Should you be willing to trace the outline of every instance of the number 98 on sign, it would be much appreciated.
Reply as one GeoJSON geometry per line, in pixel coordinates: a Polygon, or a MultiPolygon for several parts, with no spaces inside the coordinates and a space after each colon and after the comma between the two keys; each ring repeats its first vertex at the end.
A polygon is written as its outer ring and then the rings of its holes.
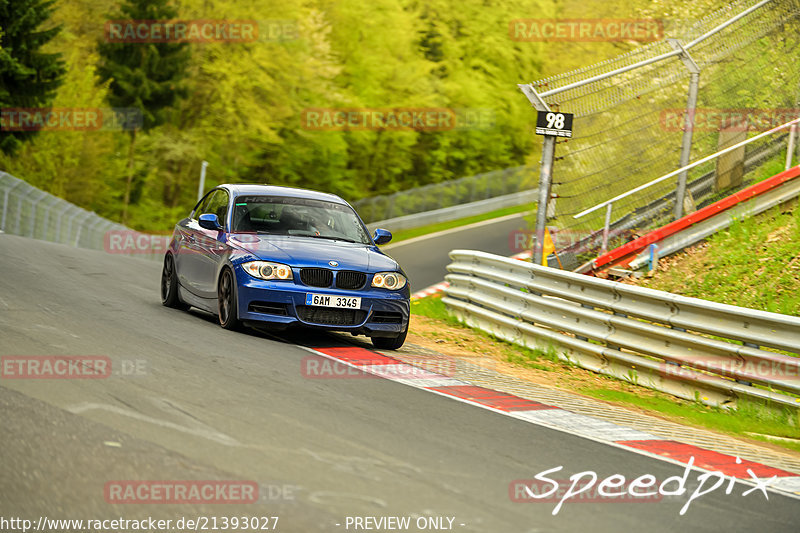
{"type": "Polygon", "coordinates": [[[547,135],[572,138],[572,130],[573,114],[547,111],[539,111],[537,117],[537,121],[535,133],[539,135],[547,135]]]}

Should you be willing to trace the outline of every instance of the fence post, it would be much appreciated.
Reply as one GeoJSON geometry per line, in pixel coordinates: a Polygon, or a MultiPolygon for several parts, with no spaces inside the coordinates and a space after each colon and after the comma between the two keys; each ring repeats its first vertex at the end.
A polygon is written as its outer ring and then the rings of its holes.
{"type": "Polygon", "coordinates": [[[788,170],[792,165],[794,147],[797,128],[796,124],[791,126],[789,135],[787,151],[785,167],[785,170],[788,170]]]}
{"type": "Polygon", "coordinates": [[[609,203],[606,210],[605,221],[603,232],[602,250],[602,254],[606,253],[608,249],[608,245],[609,233],[613,203],[609,203]]]}
{"type": "Polygon", "coordinates": [[[201,200],[204,194],[205,179],[206,175],[206,170],[209,163],[206,161],[202,161],[201,166],[201,172],[199,181],[198,185],[198,189],[197,202],[201,200]]]}
{"type": "MultiPolygon", "coordinates": [[[[99,224],[104,222],[104,219],[102,217],[95,215],[96,221],[88,227],[87,232],[91,240],[93,237],[93,233],[95,229],[99,224]]],[[[96,240],[90,242],[90,247],[100,250],[104,249],[102,238],[99,246],[95,246],[96,240]]]]}
{"type": "MultiPolygon", "coordinates": [[[[75,221],[80,215],[82,210],[76,206],[75,211],[71,216],[67,228],[67,232],[66,239],[63,244],[70,244],[71,240],[72,229],[75,221]]],[[[76,241],[77,243],[77,238],[76,241]]]]}
{"type": "Polygon", "coordinates": [[[42,234],[43,240],[48,240],[49,228],[49,223],[50,213],[58,202],[60,198],[53,196],[50,201],[45,207],[44,212],[43,226],[43,230],[42,234]]]}
{"type": "Polygon", "coordinates": [[[74,246],[77,247],[79,246],[79,241],[83,226],[86,222],[94,213],[92,212],[87,212],[85,217],[81,219],[77,229],[76,236],[74,242],[74,246]]]}
{"type": "Polygon", "coordinates": [[[29,221],[30,228],[29,229],[29,238],[35,238],[35,219],[38,203],[48,194],[44,191],[39,191],[40,193],[36,199],[31,201],[31,211],[29,221]]]}
{"type": "Polygon", "coordinates": [[[20,236],[21,232],[21,215],[23,203],[23,197],[21,194],[18,199],[16,216],[15,219],[15,234],[20,236]]]}
{"type": "MultiPolygon", "coordinates": [[[[543,244],[547,219],[547,209],[550,198],[555,146],[555,136],[546,135],[543,140],[542,157],[540,171],[536,226],[535,231],[536,237],[534,245],[532,261],[535,264],[542,264],[543,254],[543,244]]],[[[530,84],[519,84],[518,86],[535,108],[539,111],[550,111],[549,107],[530,84]]]]}
{"type": "MultiPolygon", "coordinates": [[[[698,93],[700,69],[688,53],[677,39],[666,39],[673,48],[681,51],[679,57],[684,63],[690,74],[689,87],[687,99],[686,114],[683,133],[679,167],[683,167],[689,164],[691,149],[698,93]]],[[[684,201],[686,194],[686,190],[688,171],[684,171],[679,174],[676,193],[676,202],[674,208],[674,220],[680,219],[683,215],[684,201]]]]}
{"type": "MultiPolygon", "coordinates": [[[[57,236],[55,242],[63,243],[67,242],[63,239],[63,226],[61,223],[63,217],[65,213],[70,210],[73,206],[68,204],[64,209],[59,211],[56,221],[57,236]]],[[[69,233],[68,231],[66,238],[68,241],[69,237],[69,233]]],[[[71,228],[71,221],[70,226],[71,228]]]]}
{"type": "Polygon", "coordinates": [[[6,221],[8,209],[8,205],[9,197],[11,191],[18,186],[24,182],[20,181],[6,189],[4,196],[4,201],[2,219],[0,222],[0,231],[5,231],[6,227],[6,221]]]}

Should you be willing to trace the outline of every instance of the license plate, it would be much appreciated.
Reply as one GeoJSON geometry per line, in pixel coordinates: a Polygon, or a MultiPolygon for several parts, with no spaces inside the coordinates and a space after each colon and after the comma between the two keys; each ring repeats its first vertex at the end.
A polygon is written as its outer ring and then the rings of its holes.
{"type": "Polygon", "coordinates": [[[342,296],[307,293],[305,303],[307,305],[328,307],[343,308],[360,309],[361,305],[361,297],[346,297],[342,296]]]}

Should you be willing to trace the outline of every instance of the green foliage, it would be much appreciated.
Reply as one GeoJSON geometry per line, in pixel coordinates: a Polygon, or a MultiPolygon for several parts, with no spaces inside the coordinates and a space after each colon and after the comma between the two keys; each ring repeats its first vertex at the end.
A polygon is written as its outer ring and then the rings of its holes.
{"type": "MultiPolygon", "coordinates": [[[[108,40],[98,42],[98,49],[101,59],[98,64],[99,84],[109,83],[108,101],[113,107],[138,110],[142,114],[141,129],[146,132],[164,123],[179,97],[185,95],[183,80],[190,55],[187,43],[155,42],[151,43],[129,42],[115,42],[108,40]]],[[[126,0],[121,4],[119,13],[111,17],[111,20],[132,21],[161,21],[174,19],[178,13],[166,0],[126,0]]],[[[143,180],[133,181],[138,176],[142,177],[142,172],[135,167],[135,140],[139,124],[129,124],[130,141],[121,219],[123,223],[128,223],[128,208],[131,201],[132,187],[135,187],[134,200],[139,196],[143,180]]]]}
{"type": "Polygon", "coordinates": [[[128,224],[146,231],[167,231],[177,217],[186,213],[195,202],[201,160],[209,161],[207,187],[226,182],[257,182],[304,187],[337,193],[350,200],[523,164],[538,144],[531,130],[533,112],[516,84],[617,55],[628,43],[550,43],[520,42],[509,39],[509,21],[521,18],[568,18],[641,16],[621,0],[577,2],[507,0],[489,5],[481,0],[378,0],[367,3],[354,0],[255,0],[246,3],[233,0],[128,0],[119,8],[117,0],[61,0],[55,7],[53,20],[64,28],[48,45],[64,52],[68,74],[55,102],[63,107],[141,106],[149,132],[138,132],[132,165],[127,169],[129,140],[123,131],[45,131],[15,157],[0,154],[0,168],[106,216],[119,220],[128,190],[128,224]],[[173,44],[114,44],[101,41],[106,20],[171,18],[169,8],[181,20],[257,20],[264,31],[271,21],[288,21],[296,30],[296,37],[240,42],[173,44]],[[348,109],[444,108],[475,115],[481,122],[464,122],[447,131],[389,130],[322,131],[303,126],[303,111],[311,108],[348,109]],[[191,50],[184,76],[169,77],[181,71],[181,58],[191,50]]]}
{"type": "MultiPolygon", "coordinates": [[[[461,322],[453,315],[449,312],[440,295],[436,295],[428,297],[416,299],[411,302],[411,313],[418,315],[441,320],[452,326],[461,326],[461,322]]],[[[415,287],[412,287],[411,291],[415,291],[415,287]]]]}
{"type": "MultiPolygon", "coordinates": [[[[60,53],[46,53],[41,48],[57,35],[60,28],[49,23],[52,13],[53,1],[43,0],[0,0],[0,108],[5,109],[46,107],[50,104],[61,82],[65,69],[60,53]]],[[[0,131],[0,151],[11,155],[18,150],[22,142],[31,138],[37,132],[33,131],[0,131]]]]}
{"type": "MultiPolygon", "coordinates": [[[[189,49],[187,43],[159,43],[117,42],[99,41],[97,47],[100,57],[97,71],[100,84],[110,81],[108,101],[112,107],[140,109],[143,115],[142,129],[146,131],[165,122],[167,118],[167,112],[185,90],[181,83],[189,58],[189,49]]],[[[177,17],[178,11],[169,5],[169,0],[125,0],[120,7],[120,11],[110,18],[114,20],[168,20],[177,17]]]]}

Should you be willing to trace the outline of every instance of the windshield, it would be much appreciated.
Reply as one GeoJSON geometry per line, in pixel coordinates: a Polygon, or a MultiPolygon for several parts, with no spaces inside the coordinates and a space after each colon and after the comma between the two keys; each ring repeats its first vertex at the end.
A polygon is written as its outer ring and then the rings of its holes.
{"type": "Polygon", "coordinates": [[[372,244],[369,235],[355,212],[349,206],[328,201],[290,197],[256,196],[243,196],[236,199],[232,223],[232,231],[236,233],[260,233],[278,235],[293,235],[316,238],[331,239],[367,244],[372,244]]]}

